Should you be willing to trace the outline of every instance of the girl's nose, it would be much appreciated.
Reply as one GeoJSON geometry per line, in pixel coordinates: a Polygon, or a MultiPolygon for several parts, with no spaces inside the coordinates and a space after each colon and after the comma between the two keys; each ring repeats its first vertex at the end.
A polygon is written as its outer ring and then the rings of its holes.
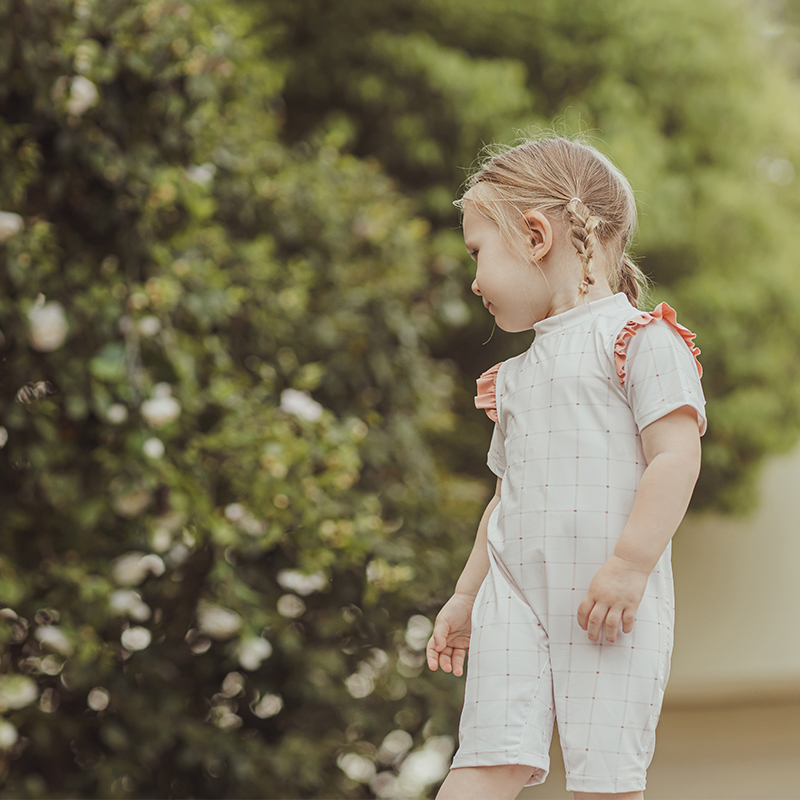
{"type": "Polygon", "coordinates": [[[474,279],[472,283],[471,288],[473,292],[474,293],[480,297],[481,293],[477,283],[477,279],[474,279]]]}

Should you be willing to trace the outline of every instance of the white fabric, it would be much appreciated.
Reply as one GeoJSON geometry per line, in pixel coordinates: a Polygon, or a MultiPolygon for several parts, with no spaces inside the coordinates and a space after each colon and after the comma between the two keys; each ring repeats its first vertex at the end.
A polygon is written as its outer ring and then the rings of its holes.
{"type": "Polygon", "coordinates": [[[609,559],[628,517],[645,464],[640,429],[684,404],[696,409],[701,432],[705,430],[705,402],[693,355],[684,341],[663,319],[649,322],[628,343],[625,387],[620,384],[614,360],[614,342],[627,321],[640,314],[621,292],[536,323],[536,338],[528,351],[504,362],[498,370],[496,392],[498,414],[487,463],[502,480],[501,499],[490,517],[488,527],[489,570],[475,600],[458,747],[451,767],[525,764],[533,767],[528,786],[543,782],[549,770],[549,750],[555,716],[566,767],[566,791],[622,792],[643,790],[668,675],[673,639],[674,602],[670,544],[651,573],[632,633],[619,633],[616,643],[590,641],[577,622],[577,609],[598,569],[609,559]]]}

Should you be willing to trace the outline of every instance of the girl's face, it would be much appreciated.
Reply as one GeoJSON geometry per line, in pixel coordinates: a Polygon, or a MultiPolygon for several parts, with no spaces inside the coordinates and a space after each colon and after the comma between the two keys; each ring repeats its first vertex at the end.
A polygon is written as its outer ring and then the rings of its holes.
{"type": "Polygon", "coordinates": [[[470,254],[477,264],[476,275],[471,287],[473,292],[482,298],[485,306],[495,317],[498,326],[509,333],[530,330],[534,323],[550,315],[553,309],[553,294],[547,263],[536,264],[549,252],[554,236],[549,220],[539,212],[526,213],[529,227],[527,232],[521,227],[520,233],[526,246],[527,260],[522,253],[510,251],[501,237],[499,226],[485,215],[474,202],[468,201],[464,206],[463,229],[465,243],[470,254]]]}

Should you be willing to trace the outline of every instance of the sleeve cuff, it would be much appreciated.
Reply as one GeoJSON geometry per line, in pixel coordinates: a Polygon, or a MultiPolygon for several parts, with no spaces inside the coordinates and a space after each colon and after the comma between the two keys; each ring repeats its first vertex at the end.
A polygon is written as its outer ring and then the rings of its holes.
{"type": "Polygon", "coordinates": [[[676,410],[684,406],[688,406],[694,409],[697,415],[700,437],[705,434],[707,427],[707,420],[704,405],[694,402],[683,397],[667,402],[661,404],[645,413],[640,415],[637,421],[640,433],[646,427],[659,419],[676,410]]]}

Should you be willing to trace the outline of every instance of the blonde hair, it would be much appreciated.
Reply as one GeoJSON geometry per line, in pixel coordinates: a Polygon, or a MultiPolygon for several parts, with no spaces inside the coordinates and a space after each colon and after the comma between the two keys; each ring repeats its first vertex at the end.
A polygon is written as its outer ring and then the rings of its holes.
{"type": "Polygon", "coordinates": [[[520,219],[525,211],[532,208],[562,214],[572,243],[581,261],[584,276],[577,290],[584,295],[595,281],[593,273],[593,259],[598,247],[608,253],[610,266],[609,283],[614,291],[623,291],[637,309],[641,291],[647,286],[648,280],[627,252],[628,242],[637,225],[636,204],[632,188],[622,172],[605,156],[589,144],[559,136],[546,136],[539,138],[526,138],[521,144],[489,146],[494,151],[467,180],[464,195],[453,203],[463,212],[466,200],[474,202],[499,226],[503,239],[518,251],[523,241],[520,219]],[[478,183],[491,188],[479,197],[466,197],[478,183]]]}

